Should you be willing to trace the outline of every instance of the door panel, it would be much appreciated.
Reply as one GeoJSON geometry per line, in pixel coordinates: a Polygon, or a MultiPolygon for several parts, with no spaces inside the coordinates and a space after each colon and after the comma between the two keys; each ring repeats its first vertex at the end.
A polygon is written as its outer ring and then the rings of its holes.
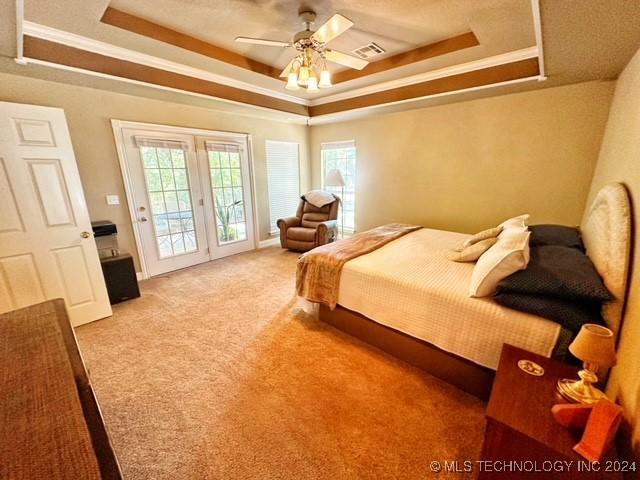
{"type": "Polygon", "coordinates": [[[14,232],[24,232],[24,225],[18,209],[14,192],[9,180],[4,158],[0,158],[0,198],[5,203],[0,210],[0,235],[5,233],[14,232]]]}
{"type": "Polygon", "coordinates": [[[46,120],[13,118],[13,122],[18,141],[18,145],[23,146],[42,146],[55,147],[56,144],[51,123],[46,120]]]}
{"type": "Polygon", "coordinates": [[[91,283],[90,271],[87,262],[83,249],[79,246],[72,246],[54,250],[52,253],[55,259],[58,272],[64,287],[68,304],[74,307],[94,301],[93,290],[91,283]]]}
{"type": "Polygon", "coordinates": [[[77,325],[108,316],[111,310],[92,232],[87,208],[64,113],[61,109],[0,102],[0,197],[3,207],[0,217],[0,311],[6,311],[53,298],[64,298],[73,324],[77,325]]]}
{"type": "Polygon", "coordinates": [[[199,163],[202,174],[205,208],[209,237],[211,255],[212,259],[218,258],[251,250],[255,248],[254,236],[253,207],[246,138],[235,140],[212,137],[197,137],[199,149],[199,163]]]}
{"type": "Polygon", "coordinates": [[[71,207],[68,191],[64,181],[60,160],[56,159],[38,160],[30,159],[26,161],[30,171],[33,189],[36,192],[42,214],[47,226],[52,227],[67,225],[75,225],[75,221],[71,207]]]}
{"type": "Polygon", "coordinates": [[[141,237],[145,261],[149,275],[153,276],[198,264],[210,260],[208,249],[196,155],[192,136],[146,130],[123,129],[123,134],[126,144],[127,160],[134,189],[134,199],[137,216],[136,221],[140,227],[141,237]]]}
{"type": "Polygon", "coordinates": [[[0,259],[0,307],[4,312],[41,302],[46,300],[42,283],[32,254],[23,254],[0,259]]]}

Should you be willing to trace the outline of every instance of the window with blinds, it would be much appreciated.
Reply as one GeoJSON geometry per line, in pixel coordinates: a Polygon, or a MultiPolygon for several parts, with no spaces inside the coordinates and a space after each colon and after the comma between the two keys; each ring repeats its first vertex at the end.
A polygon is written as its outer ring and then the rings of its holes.
{"type": "Polygon", "coordinates": [[[334,193],[342,198],[343,202],[339,211],[338,218],[339,225],[344,225],[344,230],[351,233],[355,232],[355,189],[356,167],[356,148],[355,141],[349,141],[321,143],[322,174],[322,186],[324,190],[334,193]],[[325,185],[325,180],[328,172],[335,169],[339,170],[344,180],[344,187],[325,185]],[[344,224],[342,221],[344,215],[344,224]]]}
{"type": "Polygon", "coordinates": [[[279,218],[291,216],[295,214],[298,205],[300,194],[299,143],[266,140],[266,152],[267,168],[271,234],[278,233],[278,228],[276,223],[279,218]]]}

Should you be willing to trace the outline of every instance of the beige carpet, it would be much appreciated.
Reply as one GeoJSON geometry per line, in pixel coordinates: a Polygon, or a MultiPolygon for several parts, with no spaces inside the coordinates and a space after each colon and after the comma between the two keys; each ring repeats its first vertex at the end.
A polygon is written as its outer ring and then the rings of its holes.
{"type": "MultiPolygon", "coordinates": [[[[114,307],[113,317],[78,328],[76,332],[126,479],[395,479],[447,478],[429,473],[430,461],[478,459],[484,426],[483,403],[318,321],[296,309],[293,294],[296,255],[274,247],[205,264],[141,283],[143,297],[114,307]]],[[[458,473],[450,478],[466,478],[458,473]]]]}

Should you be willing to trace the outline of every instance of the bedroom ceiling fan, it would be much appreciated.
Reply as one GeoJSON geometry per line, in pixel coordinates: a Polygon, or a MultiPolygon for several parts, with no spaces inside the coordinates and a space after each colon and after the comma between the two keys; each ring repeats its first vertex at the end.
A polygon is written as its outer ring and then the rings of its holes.
{"type": "Polygon", "coordinates": [[[353,26],[353,22],[340,14],[336,13],[316,31],[311,30],[317,14],[311,10],[304,10],[298,14],[306,29],[295,34],[291,42],[280,41],[246,37],[236,37],[235,42],[277,47],[292,47],[300,52],[289,63],[279,76],[287,79],[286,89],[297,90],[301,87],[306,88],[307,92],[317,92],[321,88],[331,88],[331,74],[326,63],[329,61],[352,68],[361,70],[367,66],[369,62],[365,60],[328,48],[327,44],[353,26]]]}

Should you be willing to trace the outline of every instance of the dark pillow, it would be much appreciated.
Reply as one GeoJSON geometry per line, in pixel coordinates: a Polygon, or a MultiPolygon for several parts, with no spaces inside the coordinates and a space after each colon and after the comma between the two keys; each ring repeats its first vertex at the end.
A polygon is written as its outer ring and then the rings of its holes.
{"type": "Polygon", "coordinates": [[[499,282],[496,291],[500,293],[510,292],[537,295],[547,295],[570,300],[578,300],[607,301],[613,298],[607,289],[590,259],[582,252],[574,248],[555,246],[539,246],[530,249],[530,261],[526,269],[517,272],[499,282]]]}
{"type": "Polygon", "coordinates": [[[528,227],[531,232],[530,241],[530,247],[539,246],[554,245],[559,246],[563,246],[571,248],[576,248],[584,252],[584,246],[581,237],[580,230],[576,227],[572,227],[560,225],[542,224],[544,225],[533,225],[528,227]]]}
{"type": "Polygon", "coordinates": [[[514,293],[496,293],[493,298],[499,304],[513,309],[532,314],[551,320],[576,333],[578,332],[583,324],[588,323],[604,324],[600,311],[600,303],[591,301],[579,302],[567,300],[555,297],[514,293]]]}

